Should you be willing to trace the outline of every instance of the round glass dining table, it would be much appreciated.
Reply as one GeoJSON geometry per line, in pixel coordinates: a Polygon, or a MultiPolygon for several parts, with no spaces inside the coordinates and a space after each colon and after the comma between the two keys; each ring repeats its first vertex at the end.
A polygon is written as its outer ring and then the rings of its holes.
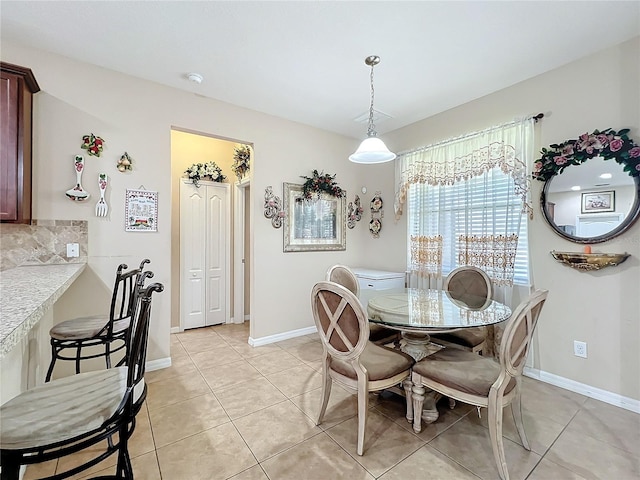
{"type": "MultiPolygon", "coordinates": [[[[430,342],[430,333],[450,332],[466,328],[486,326],[503,322],[511,317],[511,308],[495,300],[466,295],[461,299],[453,299],[448,292],[440,290],[426,290],[410,288],[405,290],[367,291],[361,292],[361,300],[363,304],[366,302],[369,321],[401,332],[400,349],[418,361],[443,347],[430,342]]],[[[427,424],[436,421],[439,415],[436,406],[438,396],[426,397],[421,417],[427,424]]],[[[412,422],[413,412],[407,411],[407,420],[412,422]]]]}
{"type": "Polygon", "coordinates": [[[429,334],[448,332],[467,328],[491,325],[507,320],[511,314],[511,308],[499,302],[467,294],[461,299],[453,299],[448,292],[441,290],[426,290],[410,288],[402,290],[370,291],[362,293],[362,300],[366,300],[368,317],[370,321],[402,332],[403,340],[401,349],[411,355],[418,361],[433,351],[434,347],[429,346],[430,339],[429,334]]]}

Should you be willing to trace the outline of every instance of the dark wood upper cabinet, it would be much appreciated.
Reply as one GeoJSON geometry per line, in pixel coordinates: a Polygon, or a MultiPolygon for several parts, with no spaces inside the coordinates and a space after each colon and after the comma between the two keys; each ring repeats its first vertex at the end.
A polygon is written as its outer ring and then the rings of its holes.
{"type": "Polygon", "coordinates": [[[0,221],[5,222],[30,224],[31,220],[32,148],[32,116],[33,94],[38,93],[40,89],[31,69],[3,62],[0,62],[1,72],[0,105],[1,109],[0,128],[0,221]]]}

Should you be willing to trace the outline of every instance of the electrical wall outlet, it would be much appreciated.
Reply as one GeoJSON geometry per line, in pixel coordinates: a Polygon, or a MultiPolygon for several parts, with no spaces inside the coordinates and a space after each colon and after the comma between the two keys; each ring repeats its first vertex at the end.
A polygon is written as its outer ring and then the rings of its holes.
{"type": "Polygon", "coordinates": [[[68,243],[70,244],[66,244],[67,250],[67,257],[70,258],[75,257],[79,257],[79,244],[77,243],[68,243]]]}
{"type": "Polygon", "coordinates": [[[587,344],[586,342],[578,341],[574,341],[574,355],[579,357],[586,358],[587,358],[587,344]]]}

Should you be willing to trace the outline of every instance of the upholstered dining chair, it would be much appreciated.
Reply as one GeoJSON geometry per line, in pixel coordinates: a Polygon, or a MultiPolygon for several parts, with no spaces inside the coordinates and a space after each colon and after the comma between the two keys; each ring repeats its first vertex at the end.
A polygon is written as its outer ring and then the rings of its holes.
{"type": "MultiPolygon", "coordinates": [[[[487,274],[479,268],[471,266],[462,266],[451,271],[444,281],[443,289],[453,300],[460,301],[471,308],[482,308],[493,297],[493,289],[491,280],[487,274]]],[[[448,333],[432,334],[435,343],[440,343],[446,346],[453,346],[474,352],[483,352],[486,345],[487,332],[485,327],[474,327],[448,333]]]]}
{"type": "Polygon", "coordinates": [[[128,360],[126,366],[68,376],[25,391],[0,407],[0,459],[2,467],[1,480],[18,480],[21,465],[35,464],[67,456],[99,444],[104,448],[91,448],[91,458],[82,464],[48,478],[57,480],[70,477],[88,469],[118,451],[116,474],[113,478],[130,480],[134,478],[128,451],[128,441],[135,428],[135,417],[146,397],[144,378],[152,293],[163,291],[163,284],[155,283],[137,292],[135,301],[140,303],[131,322],[131,345],[127,352],[128,360]]]}
{"type": "Polygon", "coordinates": [[[322,341],[323,347],[322,373],[323,377],[322,398],[317,424],[321,424],[327,407],[333,381],[357,392],[358,414],[358,428],[357,455],[363,455],[368,408],[368,392],[383,390],[402,383],[406,394],[407,402],[407,419],[412,417],[410,369],[414,362],[413,358],[402,352],[377,345],[369,341],[369,322],[360,301],[353,293],[343,286],[333,282],[322,281],[316,284],[312,289],[311,300],[313,317],[322,341]]]}
{"type": "MultiPolygon", "coordinates": [[[[105,357],[106,368],[111,368],[111,355],[127,347],[128,332],[131,319],[134,313],[136,293],[136,289],[141,288],[146,277],[152,278],[153,272],[144,272],[144,266],[151,261],[145,258],[138,268],[127,271],[128,265],[120,264],[117,268],[110,306],[109,315],[81,317],[63,321],[53,326],[49,332],[52,352],[52,358],[45,378],[46,382],[50,381],[57,360],[66,360],[75,361],[75,374],[80,373],[80,367],[81,361],[93,358],[105,357]],[[104,350],[98,352],[94,350],[89,354],[83,354],[82,349],[104,346],[104,350]],[[68,349],[74,350],[76,355],[70,356],[65,354],[68,349]]],[[[125,354],[120,364],[127,358],[125,354]]]]}
{"type": "MultiPolygon", "coordinates": [[[[326,280],[340,284],[352,292],[356,297],[360,298],[359,280],[349,267],[342,265],[334,265],[328,269],[326,276],[326,280]]],[[[400,335],[398,331],[386,328],[378,324],[370,323],[370,333],[369,340],[379,345],[384,345],[398,340],[400,335]]]]}
{"type": "MultiPolygon", "coordinates": [[[[414,384],[412,395],[414,411],[421,411],[424,400],[425,387],[462,402],[488,409],[488,421],[491,444],[500,477],[504,480],[509,479],[503,444],[502,429],[503,408],[510,404],[512,413],[524,449],[530,450],[522,419],[521,402],[521,376],[540,313],[549,292],[545,290],[536,290],[515,309],[505,328],[500,350],[499,360],[458,349],[445,348],[415,364],[412,370],[412,380],[414,384]]],[[[414,431],[421,432],[421,416],[414,416],[414,431]]]]}

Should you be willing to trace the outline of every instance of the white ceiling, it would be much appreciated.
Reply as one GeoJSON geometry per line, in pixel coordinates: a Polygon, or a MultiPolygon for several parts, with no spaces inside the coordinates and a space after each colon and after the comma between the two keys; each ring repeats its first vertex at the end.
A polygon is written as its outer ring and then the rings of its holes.
{"type": "Polygon", "coordinates": [[[421,2],[239,1],[1,1],[1,40],[26,45],[216,99],[357,138],[366,136],[366,125],[353,121],[369,109],[369,70],[363,59],[370,54],[380,55],[382,61],[375,69],[375,108],[392,118],[377,122],[378,134],[383,134],[532,77],[621,42],[640,34],[640,1],[425,1],[421,2]],[[185,74],[196,71],[205,78],[200,86],[188,81],[185,74]]]}

